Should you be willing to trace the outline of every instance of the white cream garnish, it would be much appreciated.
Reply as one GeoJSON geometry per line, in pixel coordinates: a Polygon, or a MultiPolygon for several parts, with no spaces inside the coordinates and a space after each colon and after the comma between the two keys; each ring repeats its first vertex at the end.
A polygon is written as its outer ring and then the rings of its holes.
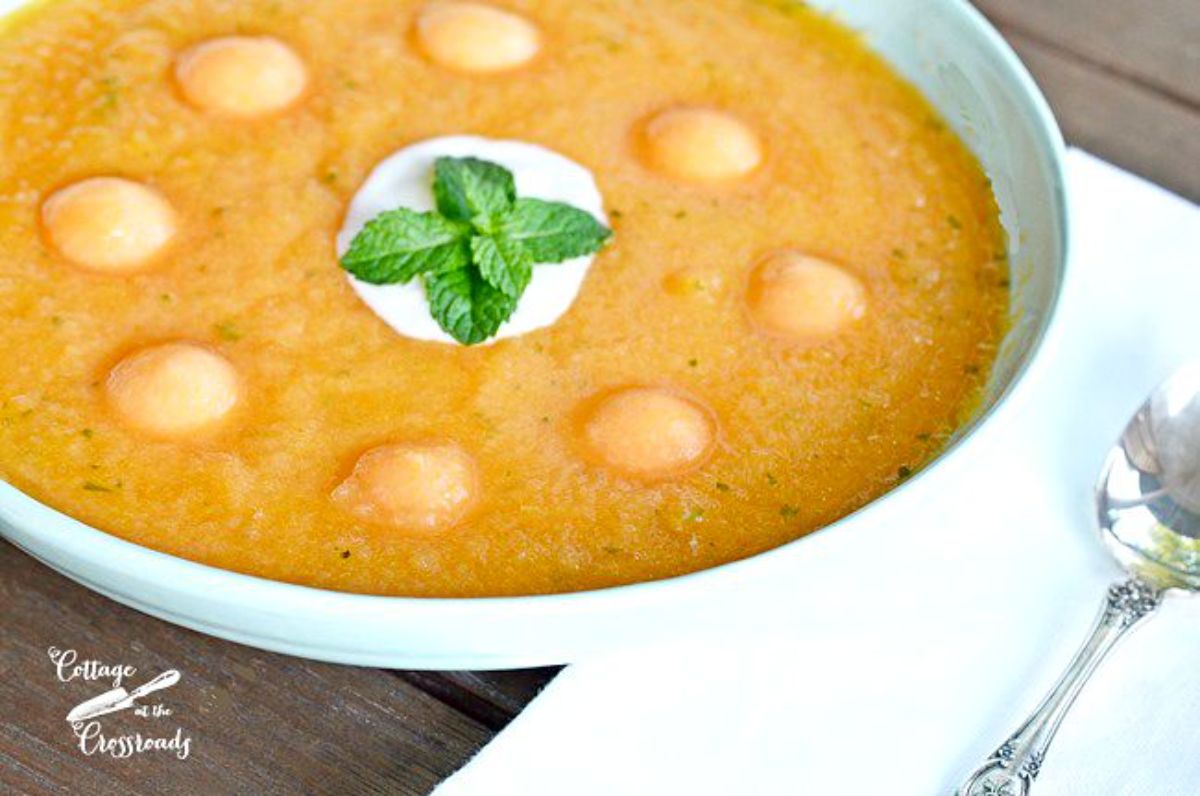
{"type": "MultiPolygon", "coordinates": [[[[499,164],[513,173],[518,196],[568,203],[607,224],[602,197],[590,171],[575,162],[539,145],[469,136],[454,136],[431,139],[406,147],[380,162],[355,194],[336,240],[339,259],[365,224],[379,214],[402,206],[420,212],[434,209],[433,182],[434,163],[438,157],[473,157],[499,164]]],[[[532,278],[513,315],[488,342],[519,335],[551,325],[570,308],[580,290],[594,254],[555,264],[535,265],[532,278]]],[[[373,285],[348,276],[352,286],[363,301],[399,334],[414,339],[459,344],[432,318],[420,278],[405,284],[373,285]]]]}

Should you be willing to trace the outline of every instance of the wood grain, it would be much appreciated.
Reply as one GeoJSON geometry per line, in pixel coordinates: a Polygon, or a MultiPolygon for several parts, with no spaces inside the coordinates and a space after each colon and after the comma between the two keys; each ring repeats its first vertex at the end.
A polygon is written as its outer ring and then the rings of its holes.
{"type": "Polygon", "coordinates": [[[976,5],[1007,33],[1020,35],[1086,64],[1091,70],[1121,79],[1138,89],[1161,95],[1195,111],[1200,105],[1200,19],[1196,0],[1052,0],[977,0],[976,5]]]}
{"type": "MultiPolygon", "coordinates": [[[[1004,9],[995,13],[995,21],[1036,78],[1053,107],[1068,141],[1195,201],[1200,199],[1200,110],[1123,76],[1115,70],[1101,69],[1065,49],[1048,44],[1049,36],[1031,37],[1004,22],[1026,2],[989,2],[979,3],[993,13],[992,5],[1004,9]]],[[[1192,56],[1159,54],[1155,62],[1176,62],[1179,69],[1191,68],[1192,83],[1200,84],[1200,70],[1192,56]]],[[[1193,29],[1200,18],[1200,3],[1193,3],[1193,29]]],[[[1146,6],[1171,5],[1160,0],[1140,4],[1146,6]]],[[[1095,4],[1102,8],[1112,5],[1106,1],[1095,4]]],[[[1042,10],[1034,16],[1039,18],[1049,13],[1042,10]]],[[[1030,2],[1029,6],[1041,8],[1042,4],[1030,2]]],[[[1057,1],[1043,5],[1055,6],[1057,1]]]]}
{"type": "Polygon", "coordinates": [[[266,653],[176,628],[99,597],[60,577],[5,543],[0,546],[0,597],[4,602],[0,656],[0,792],[18,794],[84,793],[110,794],[423,794],[468,759],[489,737],[492,731],[390,672],[323,664],[266,653]],[[82,657],[137,666],[136,684],[172,667],[182,671],[181,682],[160,696],[175,714],[168,719],[141,719],[125,712],[102,722],[107,733],[135,732],[171,735],[176,724],[193,738],[192,754],[183,762],[160,752],[121,760],[82,756],[64,716],[76,703],[107,690],[103,683],[59,682],[46,652],[50,646],[77,649],[82,657]]]}
{"type": "Polygon", "coordinates": [[[558,671],[558,667],[510,671],[474,672],[467,671],[447,672],[395,672],[398,676],[494,731],[498,731],[508,724],[537,694],[558,671]]]}

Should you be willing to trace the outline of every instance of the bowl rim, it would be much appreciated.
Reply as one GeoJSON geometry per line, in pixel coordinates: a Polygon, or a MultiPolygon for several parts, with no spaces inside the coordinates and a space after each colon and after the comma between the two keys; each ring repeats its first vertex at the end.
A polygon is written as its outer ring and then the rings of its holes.
{"type": "MultiPolygon", "coordinates": [[[[977,9],[964,0],[939,0],[947,12],[960,15],[964,24],[982,35],[1006,76],[1014,80],[1024,101],[1030,104],[1032,128],[1039,146],[1048,156],[1055,210],[1062,222],[1058,231],[1060,275],[1028,353],[990,406],[970,421],[944,450],[906,481],[838,520],[779,546],[739,559],[696,571],[658,579],[578,591],[522,595],[446,597],[389,595],[348,592],[293,583],[220,568],[142,546],[91,526],[41,502],[6,481],[0,480],[0,534],[26,553],[85,586],[160,617],[169,614],[114,593],[75,571],[68,571],[26,547],[8,528],[10,524],[68,556],[92,562],[118,561],[131,578],[152,584],[171,583],[177,591],[221,590],[228,598],[238,594],[294,609],[319,605],[323,613],[396,611],[447,614],[499,611],[511,616],[514,611],[538,613],[654,600],[666,593],[681,595],[747,576],[769,562],[778,562],[868,511],[919,494],[939,474],[960,461],[963,444],[1002,424],[997,422],[1014,411],[1036,364],[1045,358],[1045,351],[1061,316],[1061,297],[1070,262],[1072,216],[1066,192],[1065,142],[1046,98],[1011,46],[977,9]]],[[[226,625],[205,621],[204,631],[243,641],[248,636],[226,625]]],[[[27,4],[18,1],[14,4],[0,2],[0,17],[27,4]]],[[[170,621],[198,626],[174,616],[170,621]]],[[[247,642],[270,648],[259,640],[247,642]]]]}

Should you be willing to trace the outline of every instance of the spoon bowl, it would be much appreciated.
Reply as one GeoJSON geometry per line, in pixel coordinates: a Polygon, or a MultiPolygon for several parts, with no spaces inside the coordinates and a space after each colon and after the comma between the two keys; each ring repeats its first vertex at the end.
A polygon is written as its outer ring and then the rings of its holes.
{"type": "Polygon", "coordinates": [[[1200,589],[1200,361],[1181,369],[1151,395],[1131,420],[1121,439],[1108,455],[1097,491],[1098,520],[1104,542],[1125,569],[1162,588],[1200,589]]]}

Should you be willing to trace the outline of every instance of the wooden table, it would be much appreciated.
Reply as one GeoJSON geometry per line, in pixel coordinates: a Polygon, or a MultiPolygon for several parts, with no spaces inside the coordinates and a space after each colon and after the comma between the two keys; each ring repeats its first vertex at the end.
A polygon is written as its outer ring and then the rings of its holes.
{"type": "MultiPolygon", "coordinates": [[[[4,602],[0,654],[0,792],[24,794],[80,793],[93,794],[424,794],[464,762],[520,711],[557,670],[544,669],[502,673],[421,673],[332,666],[266,653],[176,628],[96,596],[4,544],[0,546],[0,597],[4,602]],[[82,655],[131,664],[152,673],[178,666],[187,678],[170,693],[176,721],[195,740],[189,758],[181,762],[159,752],[120,760],[79,754],[63,717],[68,707],[98,691],[93,683],[57,682],[46,654],[50,646],[77,648],[82,655]]],[[[1195,0],[979,0],[978,5],[1008,37],[1040,82],[1055,107],[1069,140],[1194,200],[1200,200],[1200,7],[1195,0]]]]}

